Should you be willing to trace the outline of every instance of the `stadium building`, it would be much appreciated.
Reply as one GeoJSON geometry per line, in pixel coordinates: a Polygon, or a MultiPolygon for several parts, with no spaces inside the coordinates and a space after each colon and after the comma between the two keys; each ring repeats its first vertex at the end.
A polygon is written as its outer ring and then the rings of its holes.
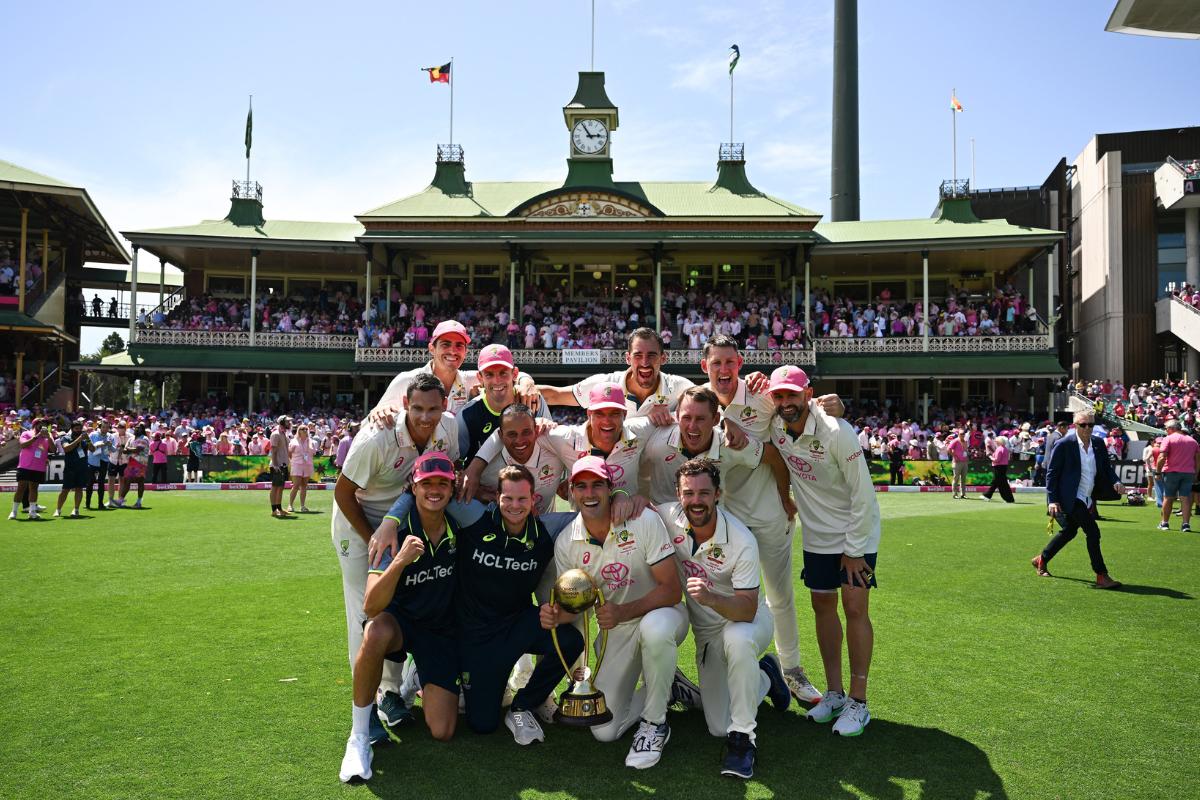
{"type": "MultiPolygon", "coordinates": [[[[798,363],[816,377],[818,388],[851,397],[921,407],[925,402],[951,407],[973,399],[1001,399],[1021,408],[1046,408],[1062,374],[1054,332],[1062,235],[1057,229],[976,216],[966,182],[943,182],[932,217],[907,220],[821,222],[820,215],[795,202],[767,195],[753,185],[744,143],[720,143],[714,179],[663,183],[619,179],[619,116],[600,72],[580,72],[576,92],[562,109],[568,156],[564,175],[542,182],[474,182],[460,145],[438,145],[432,180],[425,190],[342,221],[306,222],[270,219],[258,183],[235,181],[226,217],[178,227],[123,232],[134,248],[129,291],[137,297],[138,263],[181,269],[184,281],[147,319],[200,295],[245,299],[353,296],[363,303],[378,295],[390,316],[392,290],[425,305],[434,321],[447,297],[497,298],[497,307],[519,317],[525,300],[540,292],[570,300],[619,299],[630,292],[654,298],[636,323],[674,328],[677,309],[663,306],[673,287],[718,292],[738,300],[749,290],[775,291],[805,323],[809,344],[802,349],[748,350],[746,371],[798,363]],[[983,303],[1001,287],[1023,294],[1032,311],[1028,328],[1015,335],[823,337],[814,322],[813,303],[819,292],[863,304],[879,298],[942,306],[951,292],[983,303]]],[[[252,313],[242,331],[169,330],[137,325],[137,310],[128,308],[129,351],[75,367],[157,380],[164,373],[181,372],[184,397],[228,397],[237,403],[354,399],[369,407],[395,373],[426,361],[423,348],[360,346],[353,335],[266,331],[252,313]]],[[[540,379],[563,382],[625,364],[622,350],[531,349],[517,353],[517,364],[540,379]]],[[[667,368],[699,379],[700,353],[676,337],[667,368]]]]}

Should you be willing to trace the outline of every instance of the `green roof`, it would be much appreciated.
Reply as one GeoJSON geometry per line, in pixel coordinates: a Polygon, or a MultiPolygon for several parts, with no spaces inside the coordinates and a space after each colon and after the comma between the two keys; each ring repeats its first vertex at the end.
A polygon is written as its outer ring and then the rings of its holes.
{"type": "Polygon", "coordinates": [[[939,218],[921,218],[920,219],[828,222],[819,223],[814,230],[823,242],[819,246],[823,250],[839,245],[886,245],[906,243],[910,246],[915,243],[938,243],[961,246],[965,240],[1007,240],[1022,244],[1044,240],[1047,245],[1062,239],[1063,233],[1058,231],[1015,225],[1003,219],[982,220],[973,222],[960,222],[939,218]]]}
{"type": "Polygon", "coordinates": [[[177,347],[140,345],[129,351],[106,356],[98,362],[80,362],[76,365],[84,369],[112,369],[116,371],[157,370],[180,371],[238,371],[272,373],[318,373],[349,374],[359,371],[354,362],[354,351],[301,350],[221,347],[177,347]]]}
{"type": "Polygon", "coordinates": [[[32,317],[13,308],[0,309],[0,327],[15,327],[24,328],[43,329],[48,332],[57,330],[54,326],[48,324],[40,321],[32,317]]]}
{"type": "Polygon", "coordinates": [[[0,183],[11,183],[58,187],[63,188],[77,188],[57,179],[24,168],[6,161],[0,160],[0,183]]]}
{"type": "Polygon", "coordinates": [[[178,237],[197,237],[278,241],[326,242],[354,243],[356,237],[363,233],[363,226],[357,222],[341,223],[284,220],[267,220],[262,226],[239,226],[226,219],[218,220],[208,220],[192,225],[124,232],[125,237],[133,241],[149,237],[165,236],[178,237]]]}
{"type": "Polygon", "coordinates": [[[821,379],[847,378],[989,377],[1005,378],[1028,377],[1059,377],[1066,374],[1053,353],[1003,354],[970,354],[921,353],[902,355],[847,355],[819,354],[815,370],[821,379]]]}
{"type": "MultiPolygon", "coordinates": [[[[736,194],[724,188],[715,188],[711,182],[634,182],[616,181],[613,185],[615,189],[652,205],[669,217],[820,217],[817,212],[765,194],[736,194]]],[[[505,217],[529,199],[558,190],[571,191],[558,181],[538,182],[470,182],[470,195],[451,195],[432,185],[418,193],[360,214],[359,219],[384,218],[505,217]]]]}

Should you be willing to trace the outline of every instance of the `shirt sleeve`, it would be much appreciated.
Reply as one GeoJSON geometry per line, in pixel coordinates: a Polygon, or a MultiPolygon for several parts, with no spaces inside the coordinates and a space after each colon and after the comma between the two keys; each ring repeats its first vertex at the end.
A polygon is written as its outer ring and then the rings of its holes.
{"type": "Polygon", "coordinates": [[[849,425],[837,420],[837,432],[835,440],[837,451],[836,457],[849,491],[850,511],[847,522],[845,555],[856,558],[864,555],[866,545],[872,535],[871,529],[873,516],[869,511],[875,502],[874,489],[867,466],[849,425]]]}
{"type": "Polygon", "coordinates": [[[721,456],[722,461],[728,460],[729,466],[745,466],[752,469],[757,467],[761,462],[765,446],[762,441],[750,438],[748,444],[740,450],[736,450],[728,446],[722,441],[721,456]]]}
{"type": "Polygon", "coordinates": [[[378,442],[379,430],[368,435],[355,437],[341,470],[341,474],[360,488],[365,488],[368,484],[378,465],[381,451],[378,442]]]}
{"type": "Polygon", "coordinates": [[[751,538],[748,542],[739,559],[735,564],[732,576],[732,585],[735,590],[751,590],[758,589],[761,583],[760,572],[760,561],[756,542],[751,538]]]}
{"type": "Polygon", "coordinates": [[[446,427],[447,431],[447,453],[450,457],[451,461],[457,463],[463,450],[460,449],[460,443],[459,424],[457,418],[448,412],[444,412],[442,416],[442,425],[446,427]]]}
{"type": "Polygon", "coordinates": [[[387,548],[382,555],[379,565],[368,570],[368,574],[383,574],[394,559],[394,555],[391,548],[387,548]]]}
{"type": "Polygon", "coordinates": [[[581,408],[587,408],[590,390],[596,384],[603,381],[606,376],[600,376],[600,380],[593,378],[586,379],[575,384],[571,387],[571,391],[581,408]]]}
{"type": "Polygon", "coordinates": [[[646,563],[652,566],[674,555],[675,549],[664,523],[657,513],[648,509],[637,519],[642,529],[640,538],[646,563]]]}
{"type": "Polygon", "coordinates": [[[502,446],[499,431],[496,431],[485,440],[473,458],[478,458],[488,464],[489,464],[502,454],[502,446]]]}

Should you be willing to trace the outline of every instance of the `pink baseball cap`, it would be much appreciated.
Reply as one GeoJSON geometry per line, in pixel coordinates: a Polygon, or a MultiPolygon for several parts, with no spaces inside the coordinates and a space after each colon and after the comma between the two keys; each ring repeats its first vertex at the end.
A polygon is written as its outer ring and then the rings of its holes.
{"type": "Polygon", "coordinates": [[[479,351],[478,362],[477,368],[480,372],[493,365],[499,365],[511,368],[515,368],[513,357],[509,348],[500,344],[490,344],[479,351]]]}
{"type": "Polygon", "coordinates": [[[624,391],[620,384],[614,383],[602,383],[594,386],[590,389],[587,410],[590,411],[610,408],[624,411],[628,411],[624,391]]]}
{"type": "Polygon", "coordinates": [[[430,340],[435,342],[443,336],[459,337],[464,343],[470,343],[470,337],[466,329],[462,324],[455,320],[445,320],[437,325],[434,330],[430,340]]]}
{"type": "Polygon", "coordinates": [[[774,370],[771,375],[767,393],[772,393],[776,391],[791,391],[800,392],[809,387],[809,378],[803,369],[793,365],[785,365],[774,370]]]}
{"type": "Polygon", "coordinates": [[[447,453],[439,451],[429,451],[418,457],[414,464],[412,475],[412,483],[418,483],[423,480],[433,477],[443,477],[452,481],[456,478],[453,464],[447,453]]]}
{"type": "Polygon", "coordinates": [[[579,475],[590,474],[611,481],[611,475],[608,465],[605,460],[597,456],[592,456],[588,455],[577,460],[572,468],[569,480],[574,481],[579,475]]]}

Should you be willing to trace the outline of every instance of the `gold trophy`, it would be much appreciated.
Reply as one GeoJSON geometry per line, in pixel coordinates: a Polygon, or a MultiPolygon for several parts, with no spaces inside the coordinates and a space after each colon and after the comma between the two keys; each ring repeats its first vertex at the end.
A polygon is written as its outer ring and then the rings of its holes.
{"type": "MultiPolygon", "coordinates": [[[[594,669],[589,667],[589,626],[586,611],[594,605],[603,605],[605,601],[602,592],[589,575],[581,569],[571,569],[560,575],[552,588],[551,601],[569,613],[582,614],[583,637],[584,643],[582,677],[575,681],[574,687],[560,696],[558,709],[554,715],[554,721],[568,726],[589,727],[604,724],[614,719],[602,692],[594,688],[592,680],[599,669],[603,660],[609,632],[600,628],[600,646],[594,669]]],[[[572,675],[571,666],[566,661],[558,641],[556,628],[551,633],[555,648],[567,674],[572,675]]]]}

